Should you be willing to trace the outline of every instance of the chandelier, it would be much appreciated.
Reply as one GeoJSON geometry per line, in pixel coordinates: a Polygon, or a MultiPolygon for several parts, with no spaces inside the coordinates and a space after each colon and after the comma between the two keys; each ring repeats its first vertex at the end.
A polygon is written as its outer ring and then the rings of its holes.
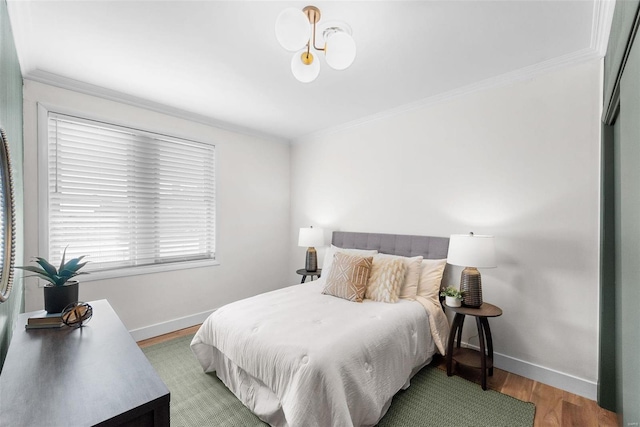
{"type": "Polygon", "coordinates": [[[321,17],[320,10],[314,6],[307,6],[301,10],[294,8],[284,9],[279,15],[276,21],[275,30],[277,40],[284,49],[295,53],[291,61],[291,69],[295,78],[301,82],[308,83],[316,79],[320,71],[320,64],[314,53],[319,56],[318,52],[323,52],[328,65],[335,70],[344,70],[352,64],[356,55],[356,46],[351,34],[351,29],[347,24],[340,22],[330,22],[323,26],[322,33],[322,38],[324,42],[320,47],[316,46],[316,27],[321,17]]]}

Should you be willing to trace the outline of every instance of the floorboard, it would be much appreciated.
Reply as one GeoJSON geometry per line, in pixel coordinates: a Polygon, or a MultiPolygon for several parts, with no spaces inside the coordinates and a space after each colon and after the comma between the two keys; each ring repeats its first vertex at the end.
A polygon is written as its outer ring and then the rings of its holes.
{"type": "Polygon", "coordinates": [[[535,382],[531,395],[531,400],[536,406],[536,416],[534,422],[534,427],[555,426],[560,426],[562,422],[562,413],[563,391],[542,383],[535,382]]]}
{"type": "Polygon", "coordinates": [[[598,427],[598,417],[592,417],[590,411],[584,407],[564,400],[562,403],[562,427],[598,427]]]}
{"type": "Polygon", "coordinates": [[[535,381],[512,373],[509,373],[500,392],[524,401],[531,401],[535,381]]]}
{"type": "MultiPolygon", "coordinates": [[[[534,422],[534,427],[618,427],[618,420],[616,414],[599,407],[595,401],[532,380],[494,367],[494,375],[488,378],[487,384],[488,388],[519,399],[532,402],[536,405],[536,412],[534,422]]],[[[141,348],[177,338],[185,335],[194,334],[198,329],[200,325],[195,326],[138,342],[141,348]]],[[[454,373],[472,382],[480,383],[479,370],[457,366],[454,373]]],[[[443,357],[436,356],[433,363],[439,368],[446,371],[446,365],[443,357]]]]}
{"type": "Polygon", "coordinates": [[[138,341],[139,348],[144,348],[152,345],[167,341],[187,335],[191,334],[195,334],[198,329],[201,325],[195,325],[195,326],[176,331],[163,335],[140,341],[138,341]]]}

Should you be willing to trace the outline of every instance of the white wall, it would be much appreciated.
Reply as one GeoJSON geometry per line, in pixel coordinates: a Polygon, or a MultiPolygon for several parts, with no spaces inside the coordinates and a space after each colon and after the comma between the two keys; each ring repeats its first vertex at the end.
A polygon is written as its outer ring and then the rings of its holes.
{"type": "MultiPolygon", "coordinates": [[[[291,161],[292,205],[291,244],[292,248],[291,271],[304,265],[304,249],[295,246],[298,227],[312,225],[334,230],[445,236],[472,231],[496,236],[498,268],[482,270],[484,300],[502,307],[504,316],[491,320],[497,366],[595,399],[597,375],[599,228],[599,162],[601,61],[593,61],[493,89],[489,89],[333,133],[307,138],[292,147],[291,161]]],[[[455,269],[446,279],[456,286],[459,282],[459,270],[455,269]]],[[[466,323],[466,339],[476,333],[471,321],[466,323]]],[[[478,345],[477,336],[469,342],[478,345]]]]}
{"type": "MultiPolygon", "coordinates": [[[[80,281],[80,299],[86,301],[107,298],[129,330],[138,330],[134,337],[143,338],[194,324],[203,319],[195,314],[207,312],[229,302],[283,286],[283,278],[287,277],[289,263],[290,201],[289,163],[290,149],[287,143],[262,139],[220,129],[96,97],[25,80],[24,95],[24,171],[25,193],[25,260],[38,255],[37,140],[37,103],[43,103],[52,108],[58,107],[121,124],[205,142],[214,142],[216,146],[217,168],[217,255],[219,266],[94,281],[80,281]]],[[[35,279],[27,279],[25,294],[25,311],[41,309],[43,305],[42,289],[37,286],[35,279]]]]}

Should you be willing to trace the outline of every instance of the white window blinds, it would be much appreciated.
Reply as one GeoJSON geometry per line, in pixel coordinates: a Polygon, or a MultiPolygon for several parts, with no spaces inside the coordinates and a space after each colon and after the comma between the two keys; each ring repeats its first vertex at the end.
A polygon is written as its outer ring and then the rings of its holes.
{"type": "Polygon", "coordinates": [[[48,112],[48,246],[50,259],[60,260],[64,248],[68,246],[67,257],[88,255],[87,270],[108,270],[215,258],[215,146],[48,112]]]}

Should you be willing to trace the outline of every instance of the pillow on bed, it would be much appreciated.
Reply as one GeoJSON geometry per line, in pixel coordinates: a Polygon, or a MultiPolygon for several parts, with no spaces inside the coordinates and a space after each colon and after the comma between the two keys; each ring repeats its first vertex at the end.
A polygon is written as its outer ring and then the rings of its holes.
{"type": "Polygon", "coordinates": [[[350,249],[342,248],[332,245],[327,250],[325,254],[322,268],[322,272],[323,276],[328,277],[333,262],[334,256],[337,252],[345,253],[353,255],[368,256],[373,256],[379,252],[376,250],[372,250],[350,249]]]}
{"type": "Polygon", "coordinates": [[[439,296],[442,278],[447,261],[447,259],[436,260],[430,259],[424,259],[421,264],[421,271],[418,289],[418,295],[431,300],[440,305],[439,296]]]}
{"type": "Polygon", "coordinates": [[[424,258],[422,256],[408,257],[386,254],[380,254],[376,256],[388,259],[399,259],[403,260],[405,267],[405,274],[403,282],[399,291],[399,298],[414,300],[417,293],[421,268],[421,262],[424,258]]]}
{"type": "Polygon", "coordinates": [[[333,264],[322,293],[334,296],[356,302],[362,302],[364,297],[371,268],[373,257],[365,257],[338,252],[333,256],[333,264]]]}
{"type": "Polygon", "coordinates": [[[402,259],[388,258],[378,254],[373,257],[373,262],[365,294],[365,298],[381,302],[390,303],[394,303],[398,301],[399,292],[405,277],[405,264],[402,259]]]}

